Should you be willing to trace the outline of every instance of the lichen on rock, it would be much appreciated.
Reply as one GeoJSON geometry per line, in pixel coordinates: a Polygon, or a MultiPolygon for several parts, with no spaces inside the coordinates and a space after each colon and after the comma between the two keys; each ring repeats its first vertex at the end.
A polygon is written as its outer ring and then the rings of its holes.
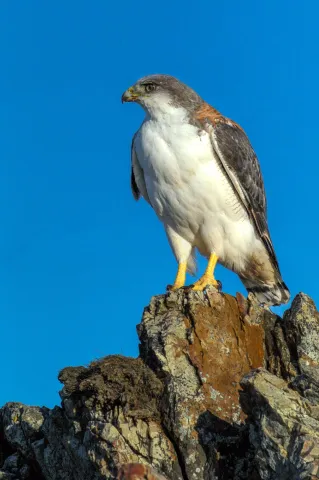
{"type": "Polygon", "coordinates": [[[137,359],[114,355],[93,362],[87,367],[67,367],[60,372],[59,378],[63,385],[61,392],[62,405],[51,410],[14,403],[6,404],[0,411],[0,479],[21,480],[98,480],[102,479],[135,480],[231,480],[285,480],[314,479],[319,477],[319,315],[312,300],[304,294],[298,294],[283,319],[238,294],[236,298],[217,292],[212,286],[203,293],[183,289],[154,297],[145,309],[138,331],[140,342],[140,355],[137,359]]]}

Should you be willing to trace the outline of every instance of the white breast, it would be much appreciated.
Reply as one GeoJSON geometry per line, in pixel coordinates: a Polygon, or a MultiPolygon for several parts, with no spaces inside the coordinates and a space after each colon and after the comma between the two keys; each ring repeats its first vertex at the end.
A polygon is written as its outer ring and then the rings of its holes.
{"type": "Polygon", "coordinates": [[[188,123],[179,120],[166,122],[150,119],[146,119],[139,131],[135,141],[135,147],[138,159],[144,173],[147,190],[151,203],[158,216],[165,224],[169,224],[176,232],[199,249],[203,254],[207,255],[214,249],[224,263],[228,263],[229,254],[233,256],[233,249],[237,249],[236,243],[245,243],[244,250],[249,247],[255,236],[246,212],[240,203],[213,150],[209,134],[188,123]],[[239,241],[242,236],[243,242],[239,241]]]}

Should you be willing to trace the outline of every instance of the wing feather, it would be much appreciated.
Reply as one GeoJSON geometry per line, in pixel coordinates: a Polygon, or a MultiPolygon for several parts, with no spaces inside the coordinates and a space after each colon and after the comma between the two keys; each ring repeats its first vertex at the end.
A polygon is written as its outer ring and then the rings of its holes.
{"type": "Polygon", "coordinates": [[[138,160],[135,147],[135,142],[136,134],[135,134],[132,141],[131,148],[131,187],[133,195],[136,201],[142,196],[150,205],[150,202],[147,191],[143,170],[138,160]]]}
{"type": "Polygon", "coordinates": [[[267,223],[267,210],[266,199],[263,180],[258,159],[245,133],[240,126],[223,116],[216,110],[206,104],[200,110],[197,115],[197,119],[202,125],[205,130],[210,133],[213,148],[239,199],[245,208],[252,221],[266,248],[275,267],[279,270],[278,262],[275,253],[270,236],[267,223]]]}

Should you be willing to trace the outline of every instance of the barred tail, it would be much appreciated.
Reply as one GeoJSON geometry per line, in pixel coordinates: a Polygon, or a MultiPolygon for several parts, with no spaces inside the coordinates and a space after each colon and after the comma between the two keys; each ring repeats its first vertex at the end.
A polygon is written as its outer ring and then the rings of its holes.
{"type": "Polygon", "coordinates": [[[287,303],[290,298],[290,294],[289,290],[286,285],[279,276],[278,280],[271,284],[261,283],[263,282],[258,283],[258,280],[247,279],[242,277],[240,277],[246,288],[248,292],[252,292],[260,303],[269,306],[275,306],[287,303]]]}

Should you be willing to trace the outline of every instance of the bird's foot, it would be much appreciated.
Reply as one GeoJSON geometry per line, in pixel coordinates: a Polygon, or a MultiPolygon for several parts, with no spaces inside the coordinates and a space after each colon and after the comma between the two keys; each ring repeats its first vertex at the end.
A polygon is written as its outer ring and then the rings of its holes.
{"type": "Polygon", "coordinates": [[[173,285],[168,285],[167,288],[168,291],[175,291],[181,288],[185,285],[186,275],[187,263],[183,262],[178,264],[178,271],[173,285]]]}
{"type": "Polygon", "coordinates": [[[219,290],[221,290],[221,282],[217,280],[212,276],[209,276],[204,274],[202,277],[191,286],[191,289],[195,291],[204,291],[207,287],[211,285],[218,289],[219,290]]]}
{"type": "Polygon", "coordinates": [[[179,289],[184,287],[184,283],[180,282],[182,283],[174,283],[172,286],[171,284],[167,285],[166,290],[169,291],[175,291],[179,289]]]}

